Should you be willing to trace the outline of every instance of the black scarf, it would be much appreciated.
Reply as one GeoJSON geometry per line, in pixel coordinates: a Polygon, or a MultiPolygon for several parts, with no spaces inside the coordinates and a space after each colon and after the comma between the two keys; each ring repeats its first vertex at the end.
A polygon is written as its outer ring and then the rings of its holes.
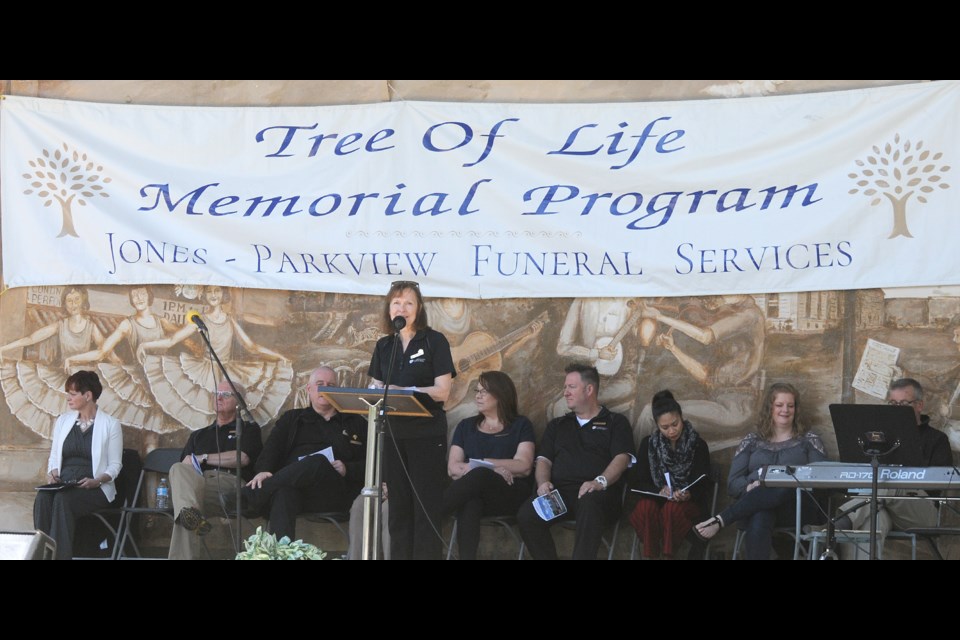
{"type": "Polygon", "coordinates": [[[688,420],[683,420],[684,427],[674,448],[658,429],[651,435],[648,451],[652,480],[657,488],[666,486],[665,472],[669,471],[671,476],[671,484],[674,490],[682,489],[695,479],[691,477],[691,468],[693,463],[696,446],[699,436],[688,420]]]}

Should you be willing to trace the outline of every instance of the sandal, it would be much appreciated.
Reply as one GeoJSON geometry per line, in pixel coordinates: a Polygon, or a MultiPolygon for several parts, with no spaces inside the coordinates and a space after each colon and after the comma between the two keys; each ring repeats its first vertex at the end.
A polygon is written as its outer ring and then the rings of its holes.
{"type": "Polygon", "coordinates": [[[721,517],[718,515],[709,519],[694,526],[693,532],[696,537],[702,541],[707,542],[713,538],[724,527],[724,523],[721,517]],[[717,528],[711,533],[707,534],[706,531],[715,526],[717,528]]]}

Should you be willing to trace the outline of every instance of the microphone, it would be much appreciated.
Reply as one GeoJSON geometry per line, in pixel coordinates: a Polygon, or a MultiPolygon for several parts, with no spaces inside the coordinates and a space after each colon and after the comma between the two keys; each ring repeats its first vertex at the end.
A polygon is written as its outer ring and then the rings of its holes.
{"type": "Polygon", "coordinates": [[[195,310],[192,310],[187,313],[187,320],[194,323],[199,329],[203,331],[207,331],[207,328],[199,313],[195,310]]]}
{"type": "Polygon", "coordinates": [[[398,316],[392,319],[392,324],[394,328],[397,332],[401,331],[406,325],[406,321],[404,317],[398,316]]]}

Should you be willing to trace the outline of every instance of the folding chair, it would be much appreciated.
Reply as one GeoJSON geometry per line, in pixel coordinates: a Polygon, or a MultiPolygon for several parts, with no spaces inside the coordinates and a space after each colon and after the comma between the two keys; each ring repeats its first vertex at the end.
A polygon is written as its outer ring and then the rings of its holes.
{"type": "Polygon", "coordinates": [[[170,468],[180,460],[181,448],[162,448],[154,450],[147,454],[139,476],[131,505],[122,508],[123,518],[121,522],[122,537],[117,547],[117,559],[158,559],[156,558],[142,558],[139,549],[131,536],[134,516],[145,515],[162,515],[174,522],[175,518],[173,511],[172,501],[166,509],[159,509],[155,507],[141,506],[149,503],[149,498],[144,494],[147,474],[168,475],[170,468]],[[135,554],[133,557],[125,555],[126,545],[129,541],[135,554]]]}
{"type": "MultiPolygon", "coordinates": [[[[74,556],[73,560],[112,560],[118,558],[124,520],[123,508],[130,505],[135,493],[135,483],[141,472],[141,463],[139,454],[136,449],[124,448],[122,456],[122,468],[115,481],[117,496],[113,505],[85,516],[83,525],[94,525],[95,533],[94,537],[99,539],[102,534],[107,537],[102,538],[110,549],[110,554],[106,556],[74,556]],[[103,526],[96,527],[96,520],[103,526]]],[[[78,549],[79,538],[82,527],[78,525],[74,548],[78,549]]]]}

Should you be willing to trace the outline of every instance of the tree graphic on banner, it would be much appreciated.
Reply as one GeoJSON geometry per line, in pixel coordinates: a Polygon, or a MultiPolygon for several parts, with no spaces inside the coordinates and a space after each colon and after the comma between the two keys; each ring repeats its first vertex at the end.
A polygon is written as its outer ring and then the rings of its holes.
{"type": "Polygon", "coordinates": [[[916,200],[922,203],[929,202],[924,194],[934,193],[935,188],[946,189],[950,186],[942,180],[942,174],[950,170],[948,165],[936,166],[943,154],[923,149],[923,140],[914,145],[907,139],[900,146],[900,136],[896,133],[893,144],[887,143],[882,149],[877,146],[871,147],[874,153],[863,160],[856,160],[857,166],[862,168],[859,173],[851,173],[847,176],[855,181],[858,188],[850,189],[849,194],[861,193],[872,198],[871,206],[877,206],[882,200],[881,195],[887,198],[893,206],[893,228],[888,239],[900,236],[913,237],[907,226],[906,209],[908,199],[918,191],[916,200]]]}
{"type": "Polygon", "coordinates": [[[22,174],[24,178],[30,181],[30,188],[23,192],[27,195],[35,194],[46,201],[42,205],[48,208],[55,200],[60,204],[62,216],[62,227],[57,237],[70,236],[79,237],[74,226],[72,208],[74,202],[81,206],[86,206],[87,202],[84,198],[91,199],[98,195],[105,198],[110,196],[98,182],[109,183],[112,179],[102,176],[103,167],[90,161],[85,153],[81,154],[75,150],[71,153],[67,144],[63,143],[62,150],[58,149],[51,153],[47,148],[42,151],[42,155],[27,163],[33,168],[33,173],[22,174]]]}

